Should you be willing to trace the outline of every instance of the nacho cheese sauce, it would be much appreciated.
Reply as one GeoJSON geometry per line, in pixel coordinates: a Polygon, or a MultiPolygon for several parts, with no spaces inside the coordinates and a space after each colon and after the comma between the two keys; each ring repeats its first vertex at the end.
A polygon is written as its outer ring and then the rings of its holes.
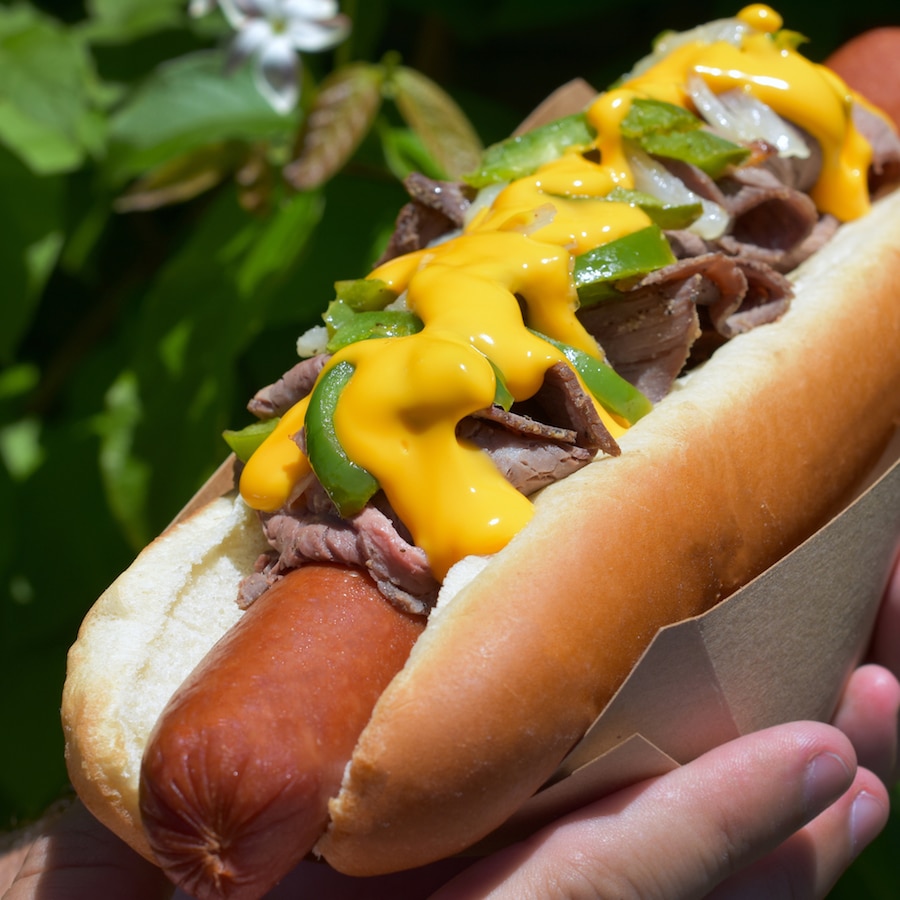
{"type": "MultiPolygon", "coordinates": [[[[533,505],[504,479],[485,454],[455,436],[459,420],[493,403],[497,367],[516,401],[528,400],[540,387],[547,369],[566,357],[529,328],[603,359],[602,350],[575,317],[578,301],[572,275],[574,256],[650,225],[649,217],[636,207],[603,199],[615,186],[634,187],[619,126],[636,96],[692,108],[685,86],[690,76],[699,76],[715,94],[736,89],[747,91],[819,140],[825,160],[812,196],[820,209],[844,221],[864,214],[869,206],[866,176],[871,151],[851,121],[852,94],[834,74],[800,56],[787,41],[777,40],[781,17],[766,6],[752,5],[737,16],[747,28],[739,48],[725,41],[690,40],[617,88],[599,96],[586,113],[595,130],[599,163],[571,151],[502,189],[456,238],[387,262],[367,276],[387,283],[425,324],[421,332],[405,337],[359,341],[336,352],[328,366],[348,361],[355,369],[337,404],[333,427],[349,459],[373,475],[440,580],[454,563],[468,555],[486,555],[501,549],[531,518],[533,505]]],[[[241,493],[251,508],[277,511],[301,489],[311,473],[308,461],[291,437],[302,429],[308,398],[289,411],[248,462],[241,477],[241,493]]],[[[619,437],[628,426],[595,402],[613,437],[619,437]]]]}

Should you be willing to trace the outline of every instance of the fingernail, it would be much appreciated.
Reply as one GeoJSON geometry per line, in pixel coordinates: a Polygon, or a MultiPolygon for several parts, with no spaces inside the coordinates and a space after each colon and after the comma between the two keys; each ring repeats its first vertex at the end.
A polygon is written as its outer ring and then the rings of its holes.
{"type": "Polygon", "coordinates": [[[830,752],[820,754],[812,759],[806,770],[805,789],[807,808],[811,815],[817,814],[847,789],[852,781],[853,775],[848,765],[839,755],[830,752]]]}
{"type": "Polygon", "coordinates": [[[850,832],[853,851],[855,856],[877,837],[887,822],[888,811],[882,803],[873,795],[863,789],[856,797],[851,808],[850,819],[850,832]]]}

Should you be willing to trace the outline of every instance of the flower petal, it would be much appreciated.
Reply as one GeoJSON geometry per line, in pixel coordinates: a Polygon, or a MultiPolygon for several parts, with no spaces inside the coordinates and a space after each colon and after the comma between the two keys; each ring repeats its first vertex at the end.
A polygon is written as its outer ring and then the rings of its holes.
{"type": "Polygon", "coordinates": [[[271,22],[283,19],[285,14],[283,0],[244,0],[255,7],[254,15],[262,17],[271,22]]]}
{"type": "Polygon", "coordinates": [[[226,66],[227,70],[232,71],[239,65],[252,55],[264,53],[265,48],[273,39],[272,29],[269,23],[263,19],[249,20],[237,33],[230,46],[226,66]]]}
{"type": "Polygon", "coordinates": [[[288,24],[287,34],[294,47],[301,51],[310,52],[315,52],[330,48],[342,42],[350,32],[350,20],[344,16],[338,16],[326,21],[319,22],[297,19],[291,19],[288,24]]]}
{"type": "Polygon", "coordinates": [[[201,17],[213,11],[216,6],[216,0],[190,0],[189,9],[189,14],[193,17],[201,17]]]}
{"type": "Polygon", "coordinates": [[[334,0],[284,0],[283,7],[286,15],[291,18],[320,19],[328,19],[337,16],[339,9],[339,4],[334,0]]]}
{"type": "Polygon", "coordinates": [[[218,0],[219,6],[232,28],[239,31],[249,20],[257,14],[254,5],[253,0],[218,0]]]}
{"type": "Polygon", "coordinates": [[[286,113],[293,109],[299,97],[299,59],[286,35],[275,35],[265,45],[258,57],[258,64],[256,68],[257,84],[262,94],[276,111],[286,113]]]}

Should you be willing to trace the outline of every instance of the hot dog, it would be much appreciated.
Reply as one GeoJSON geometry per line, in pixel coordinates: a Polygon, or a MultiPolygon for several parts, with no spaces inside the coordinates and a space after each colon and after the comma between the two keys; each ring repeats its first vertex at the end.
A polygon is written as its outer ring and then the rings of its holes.
{"type": "Polygon", "coordinates": [[[424,623],[386,603],[363,572],[342,567],[308,566],[295,569],[249,608],[239,625],[229,631],[172,699],[144,757],[141,807],[144,820],[155,822],[154,850],[159,864],[183,886],[201,895],[241,895],[236,888],[249,873],[258,892],[262,873],[273,882],[302,858],[326,827],[328,799],[338,792],[344,767],[379,695],[403,664],[424,623]],[[216,832],[199,841],[193,821],[215,823],[216,832]],[[293,715],[299,690],[306,712],[302,725],[293,715]],[[266,688],[259,692],[247,683],[247,671],[266,688]],[[200,750],[196,736],[201,735],[206,745],[200,750]],[[202,753],[202,769],[194,766],[202,753]]]}
{"type": "MultiPolygon", "coordinates": [[[[484,465],[483,453],[457,438],[458,423],[493,403],[502,407],[501,387],[521,402],[533,398],[552,366],[575,372],[578,386],[589,377],[572,360],[604,361],[582,323],[609,329],[606,300],[644,288],[666,266],[583,283],[591,287],[577,298],[570,275],[572,258],[589,252],[572,231],[554,243],[544,230],[612,192],[589,187],[567,199],[555,185],[535,195],[531,173],[515,179],[503,202],[482,207],[459,237],[388,259],[369,277],[425,320],[425,328],[398,339],[356,341],[334,351],[302,406],[290,408],[242,471],[241,497],[218,500],[158,540],[90,615],[72,655],[64,705],[71,776],[91,809],[200,896],[258,896],[311,847],[344,872],[368,874],[416,865],[463,850],[496,827],[543,783],[607,701],[659,627],[707,609],[787,552],[839,507],[900,419],[896,364],[900,353],[900,311],[891,296],[900,260],[900,202],[894,193],[871,208],[867,181],[871,146],[849,122],[849,94],[840,81],[801,61],[772,10],[751,6],[730,26],[741,48],[700,36],[720,56],[693,66],[713,75],[687,98],[678,60],[698,47],[683,41],[590,105],[586,120],[600,136],[562,156],[560,166],[607,179],[610,159],[629,171],[642,154],[623,162],[620,128],[635,94],[651,101],[642,113],[677,117],[677,110],[708,103],[714,118],[721,74],[738,54],[752,86],[763,82],[759,57],[777,57],[802,84],[803,106],[790,111],[822,151],[822,169],[811,188],[818,219],[847,222],[795,272],[789,252],[791,307],[772,322],[741,334],[781,281],[758,261],[739,269],[745,283],[761,278],[763,297],[748,310],[714,299],[708,307],[720,345],[706,363],[687,374],[651,412],[595,395],[587,407],[586,448],[596,459],[526,502],[484,465]],[[188,719],[213,720],[226,669],[245,668],[247,706],[239,713],[247,739],[262,749],[272,739],[256,733],[271,716],[252,712],[256,649],[256,621],[281,603],[294,576],[280,577],[242,616],[228,606],[262,546],[246,504],[271,517],[305,493],[317,464],[330,501],[353,519],[373,488],[383,490],[436,577],[457,591],[433,610],[405,665],[398,650],[358,724],[362,735],[341,733],[315,796],[309,839],[286,840],[285,831],[226,848],[243,819],[294,817],[262,799],[256,775],[235,779],[245,794],[214,822],[200,821],[181,799],[196,783],[209,784],[213,811],[229,788],[217,777],[246,770],[227,757],[207,779],[203,738],[189,731],[184,752],[170,750],[188,719]],[[117,607],[134,605],[136,585],[159,565],[168,569],[148,593],[174,595],[170,615],[149,610],[130,640],[154,637],[145,659],[175,651],[164,631],[180,627],[182,594],[201,620],[210,601],[219,619],[170,670],[152,677],[135,716],[128,764],[108,731],[110,683],[98,690],[97,649],[117,607]],[[508,348],[488,349],[480,332],[461,341],[450,308],[495,303],[503,314],[520,317],[515,332],[529,357],[542,353],[538,376],[517,367],[508,348]],[[404,468],[423,464],[408,490],[368,441],[390,421],[388,440],[402,444],[427,437],[404,456],[404,468]],[[180,872],[185,843],[172,847],[173,815],[180,808],[194,833],[188,840],[195,858],[210,858],[213,872],[202,884],[180,872]],[[404,378],[381,378],[376,393],[365,391],[365,373],[382,346],[402,348],[404,378]],[[359,438],[340,416],[344,402],[362,418],[371,409],[380,417],[359,438]],[[424,408],[407,405],[409,372],[432,391],[424,408]],[[477,502],[459,513],[460,470],[473,480],[477,502]],[[186,682],[187,673],[219,635],[240,617],[240,623],[186,682]],[[538,282],[504,267],[519,247],[538,282]],[[138,812],[136,768],[153,727],[138,812]],[[457,292],[431,315],[428,303],[450,282],[457,292]],[[387,420],[378,392],[401,384],[387,420]],[[437,377],[422,361],[421,349],[445,362],[437,377]],[[865,303],[851,301],[865,271],[865,303]],[[464,574],[473,557],[479,559],[477,579],[464,574]],[[531,331],[521,335],[520,297],[531,331]],[[439,427],[447,415],[452,423],[452,442],[439,427]],[[306,441],[277,441],[303,429],[306,441]],[[547,289],[549,310],[534,300],[547,289]],[[157,803],[170,786],[177,796],[157,803]],[[170,713],[158,714],[174,692],[170,713]]],[[[751,204],[760,185],[750,177],[751,209],[743,229],[701,239],[762,245],[771,224],[767,204],[751,204]]],[[[655,235],[635,194],[618,194],[616,215],[590,227],[655,235]]],[[[733,172],[774,154],[767,140],[758,140],[724,164],[727,192],[741,193],[733,172]]],[[[689,283],[707,285],[723,261],[705,247],[691,258],[689,283]]],[[[671,129],[631,122],[634,136],[664,158],[671,129]]],[[[268,772],[262,794],[299,771],[293,761],[268,772]]],[[[391,582],[387,590],[419,602],[415,589],[391,582]]],[[[288,743],[311,734],[301,722],[288,743]]]]}

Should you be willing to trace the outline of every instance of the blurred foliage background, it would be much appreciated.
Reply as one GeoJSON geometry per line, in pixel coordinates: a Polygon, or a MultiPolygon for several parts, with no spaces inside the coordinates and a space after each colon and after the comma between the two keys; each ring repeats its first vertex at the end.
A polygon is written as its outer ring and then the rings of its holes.
{"type": "MultiPolygon", "coordinates": [[[[274,379],[295,360],[294,341],[331,299],[333,281],[364,274],[378,254],[404,197],[398,181],[411,167],[449,175],[474,142],[458,115],[461,109],[485,144],[504,136],[554,87],[578,75],[603,88],[646,52],[655,34],[737,12],[739,1],[669,5],[633,0],[356,0],[341,5],[355,23],[349,40],[331,52],[305,56],[300,106],[287,116],[275,113],[255,90],[248,66],[223,74],[230,28],[219,14],[190,18],[186,0],[25,0],[0,4],[0,615],[0,831],[36,816],[66,786],[58,712],[67,649],[94,598],[169,521],[226,454],[220,431],[247,423],[243,405],[256,388],[274,379]],[[309,145],[310,106],[336,81],[346,88],[326,148],[309,145]]],[[[819,60],[854,33],[900,20],[895,0],[786,0],[776,5],[787,25],[808,35],[807,55],[819,60]]],[[[900,879],[895,857],[899,831],[896,812],[891,829],[850,871],[835,894],[894,898],[900,879]]]]}

